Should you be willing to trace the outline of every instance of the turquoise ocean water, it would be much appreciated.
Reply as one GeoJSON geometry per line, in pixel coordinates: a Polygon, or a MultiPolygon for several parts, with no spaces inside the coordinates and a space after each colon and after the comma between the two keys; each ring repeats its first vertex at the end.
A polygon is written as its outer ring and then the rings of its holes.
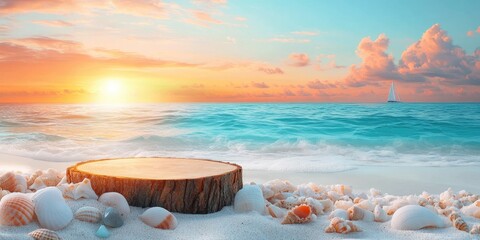
{"type": "Polygon", "coordinates": [[[144,104],[117,106],[97,105],[59,105],[55,104],[41,105],[18,105],[10,104],[0,105],[0,152],[50,161],[74,161],[101,158],[124,157],[165,156],[206,158],[240,163],[245,169],[330,172],[346,170],[367,165],[382,166],[441,166],[480,165],[480,104],[439,104],[399,103],[395,104],[144,104]]]}

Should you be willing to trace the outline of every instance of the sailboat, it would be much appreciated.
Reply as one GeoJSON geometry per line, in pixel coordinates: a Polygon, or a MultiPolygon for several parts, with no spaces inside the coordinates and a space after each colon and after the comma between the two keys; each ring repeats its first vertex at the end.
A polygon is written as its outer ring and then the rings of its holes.
{"type": "Polygon", "coordinates": [[[387,102],[400,102],[400,97],[396,93],[395,88],[393,80],[392,82],[389,93],[387,102]]]}

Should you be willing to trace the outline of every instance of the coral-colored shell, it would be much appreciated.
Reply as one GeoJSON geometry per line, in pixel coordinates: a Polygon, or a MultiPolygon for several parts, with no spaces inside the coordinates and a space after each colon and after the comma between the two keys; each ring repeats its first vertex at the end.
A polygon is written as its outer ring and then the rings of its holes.
{"type": "Polygon", "coordinates": [[[124,196],[119,193],[115,192],[107,192],[102,194],[98,200],[100,202],[104,205],[107,206],[115,208],[120,214],[122,218],[126,218],[129,214],[130,212],[130,208],[127,201],[124,196]]]}
{"type": "Polygon", "coordinates": [[[339,201],[336,201],[334,206],[335,206],[336,209],[340,209],[347,210],[354,205],[354,203],[350,201],[341,200],[337,200],[339,201]]]}
{"type": "Polygon", "coordinates": [[[4,225],[13,226],[21,226],[29,223],[33,220],[34,212],[34,205],[31,199],[26,195],[22,193],[13,193],[4,197],[0,202],[0,224],[4,225]]]}
{"type": "Polygon", "coordinates": [[[262,192],[259,186],[255,185],[245,185],[241,190],[236,193],[234,200],[234,210],[237,212],[245,212],[254,211],[258,212],[262,214],[265,212],[265,204],[262,192]]]}
{"type": "Polygon", "coordinates": [[[341,218],[336,217],[331,220],[330,224],[325,230],[326,233],[340,233],[344,234],[352,232],[359,232],[362,230],[359,228],[352,222],[341,218]]]}
{"type": "Polygon", "coordinates": [[[0,188],[10,191],[10,192],[14,192],[17,185],[16,180],[15,174],[12,172],[7,172],[0,176],[0,188]]]}
{"type": "Polygon", "coordinates": [[[53,230],[59,230],[64,228],[70,223],[73,218],[73,214],[72,211],[65,201],[60,190],[55,187],[47,187],[36,192],[32,198],[35,205],[35,212],[38,220],[41,226],[48,229],[53,230]]]}
{"type": "Polygon", "coordinates": [[[469,228],[467,224],[459,214],[455,212],[451,213],[453,214],[450,214],[449,218],[455,228],[462,231],[469,232],[469,228]]]}
{"type": "Polygon", "coordinates": [[[165,209],[160,207],[153,207],[148,209],[141,215],[139,217],[142,221],[143,222],[148,225],[155,228],[166,229],[175,229],[177,225],[177,220],[174,215],[165,209]]]}
{"type": "Polygon", "coordinates": [[[312,219],[312,210],[310,206],[303,204],[302,204],[291,209],[287,214],[284,219],[283,218],[282,224],[286,224],[303,223],[310,222],[312,219]]]}
{"type": "Polygon", "coordinates": [[[32,237],[36,240],[61,240],[61,239],[57,233],[51,230],[47,229],[37,229],[37,230],[30,232],[28,235],[32,237]]]}
{"type": "Polygon", "coordinates": [[[83,207],[77,210],[74,215],[75,217],[75,219],[82,221],[93,223],[99,223],[102,218],[102,214],[100,210],[94,207],[93,207],[85,206],[87,207],[83,207]]]}
{"type": "Polygon", "coordinates": [[[90,180],[86,177],[82,182],[76,183],[75,184],[71,183],[65,183],[57,185],[57,188],[61,191],[63,196],[66,198],[70,198],[76,200],[81,199],[79,198],[93,199],[97,200],[98,196],[92,188],[90,180]]]}
{"type": "Polygon", "coordinates": [[[408,205],[398,209],[392,216],[391,225],[393,229],[402,230],[417,230],[428,227],[446,227],[445,223],[442,218],[428,209],[424,207],[417,205],[408,205]]]}

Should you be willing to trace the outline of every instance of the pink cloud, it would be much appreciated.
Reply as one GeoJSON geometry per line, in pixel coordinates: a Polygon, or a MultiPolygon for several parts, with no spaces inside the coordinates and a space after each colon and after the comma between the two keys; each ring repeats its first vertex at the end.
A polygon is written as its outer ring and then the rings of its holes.
{"type": "Polygon", "coordinates": [[[252,82],[252,86],[256,88],[269,88],[269,86],[263,82],[252,82]]]}
{"type": "Polygon", "coordinates": [[[317,70],[322,71],[324,71],[334,69],[342,69],[347,67],[342,65],[337,65],[336,60],[336,55],[332,54],[326,55],[322,54],[317,57],[316,66],[315,66],[317,70]],[[325,64],[323,63],[324,61],[325,58],[327,60],[325,64]]]}
{"type": "Polygon", "coordinates": [[[201,11],[193,11],[192,13],[196,20],[198,20],[204,23],[221,24],[222,24],[222,21],[219,20],[212,17],[209,13],[201,11]]]}
{"type": "Polygon", "coordinates": [[[480,33],[480,26],[479,26],[476,31],[478,33],[480,33]]]}
{"type": "Polygon", "coordinates": [[[309,65],[310,61],[309,57],[307,54],[301,53],[293,53],[289,55],[288,62],[289,65],[297,67],[304,67],[308,65],[309,65]]]}
{"type": "Polygon", "coordinates": [[[37,0],[33,1],[17,0],[2,0],[0,7],[0,14],[11,14],[29,12],[46,12],[61,13],[71,11],[77,11],[80,7],[76,0],[37,0]]]}
{"type": "Polygon", "coordinates": [[[467,36],[470,37],[472,37],[474,34],[475,33],[471,30],[467,32],[467,36]]]}
{"type": "Polygon", "coordinates": [[[444,81],[453,84],[469,84],[480,85],[480,60],[478,56],[474,55],[467,55],[461,47],[454,45],[450,36],[441,28],[439,24],[435,24],[424,33],[420,40],[408,47],[403,53],[399,65],[399,71],[404,77],[405,81],[418,80],[444,81]]]}
{"type": "Polygon", "coordinates": [[[260,66],[258,69],[258,71],[265,72],[263,73],[270,74],[284,74],[283,70],[277,67],[264,66],[260,66]]]}
{"type": "Polygon", "coordinates": [[[167,12],[167,5],[161,1],[153,0],[114,0],[112,2],[115,8],[118,13],[123,13],[127,14],[147,17],[156,18],[166,18],[167,12]]]}
{"type": "Polygon", "coordinates": [[[31,22],[33,23],[47,26],[54,27],[66,27],[73,26],[73,24],[65,21],[59,20],[36,20],[31,22]]]}
{"type": "Polygon", "coordinates": [[[329,81],[314,80],[316,81],[310,81],[307,83],[307,87],[311,89],[322,89],[335,88],[337,87],[336,84],[328,82],[329,81]]]}
{"type": "Polygon", "coordinates": [[[352,65],[346,80],[347,84],[351,86],[358,87],[369,84],[367,82],[373,83],[379,81],[399,79],[399,76],[392,56],[386,53],[389,44],[389,40],[387,36],[381,33],[374,42],[370,37],[363,38],[358,45],[356,53],[363,61],[358,65],[352,65]]]}

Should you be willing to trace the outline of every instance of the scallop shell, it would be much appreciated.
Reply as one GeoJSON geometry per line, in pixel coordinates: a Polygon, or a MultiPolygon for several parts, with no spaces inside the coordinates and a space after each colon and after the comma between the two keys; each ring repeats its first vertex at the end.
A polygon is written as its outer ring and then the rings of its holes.
{"type": "Polygon", "coordinates": [[[160,207],[153,207],[148,209],[141,215],[139,217],[142,221],[143,222],[148,225],[155,228],[166,229],[175,229],[177,225],[178,225],[177,220],[174,215],[165,209],[160,207]]]}
{"type": "Polygon", "coordinates": [[[359,220],[372,221],[374,220],[374,216],[372,212],[368,211],[356,206],[351,206],[347,211],[349,215],[349,220],[359,220]]]}
{"type": "Polygon", "coordinates": [[[312,219],[312,211],[311,207],[305,204],[303,204],[293,208],[289,211],[285,217],[282,222],[282,224],[283,224],[306,223],[311,221],[312,219]]]}
{"type": "Polygon", "coordinates": [[[455,212],[452,212],[454,213],[450,214],[449,218],[455,228],[462,231],[469,232],[469,229],[467,224],[459,214],[455,212]]]}
{"type": "Polygon", "coordinates": [[[472,234],[480,234],[480,224],[475,224],[472,228],[470,232],[472,234]]]}
{"type": "Polygon", "coordinates": [[[269,215],[275,218],[281,218],[285,216],[287,212],[287,210],[279,207],[275,205],[269,204],[268,204],[266,208],[269,215]]]}
{"type": "Polygon", "coordinates": [[[11,192],[14,192],[17,185],[15,174],[12,172],[7,172],[0,176],[0,188],[7,190],[11,192]]]}
{"type": "Polygon", "coordinates": [[[86,206],[84,207],[82,207],[76,211],[74,215],[76,220],[77,219],[83,221],[92,223],[96,223],[100,222],[102,218],[102,214],[100,210],[94,207],[86,206]]]}
{"type": "Polygon", "coordinates": [[[334,209],[336,210],[332,211],[328,217],[329,220],[330,218],[330,220],[336,217],[344,219],[348,219],[348,212],[346,210],[340,209],[334,209]]]}
{"type": "Polygon", "coordinates": [[[16,192],[20,192],[25,193],[27,190],[27,181],[25,177],[21,175],[17,174],[15,175],[16,181],[15,193],[16,192]]]}
{"type": "Polygon", "coordinates": [[[74,189],[73,196],[75,200],[82,198],[89,199],[93,199],[97,200],[98,198],[98,196],[92,188],[91,181],[87,178],[86,178],[81,182],[76,184],[75,188],[74,189]]]}
{"type": "Polygon", "coordinates": [[[61,240],[61,239],[58,234],[54,231],[47,229],[38,229],[34,231],[33,231],[28,234],[30,236],[36,240],[61,240]]]}
{"type": "Polygon", "coordinates": [[[13,193],[4,197],[0,202],[0,225],[17,226],[21,226],[29,223],[33,220],[34,214],[34,205],[31,199],[26,195],[22,193],[13,193]]]}
{"type": "Polygon", "coordinates": [[[265,205],[263,195],[261,189],[256,185],[244,185],[242,189],[237,192],[234,199],[234,210],[237,212],[245,212],[254,211],[258,212],[262,214],[265,213],[265,205]]]}
{"type": "Polygon", "coordinates": [[[391,225],[393,229],[402,230],[416,230],[428,227],[445,227],[446,225],[442,218],[438,215],[427,209],[427,208],[416,205],[408,205],[398,209],[392,216],[391,225]]]}
{"type": "Polygon", "coordinates": [[[107,206],[115,208],[120,214],[122,218],[126,218],[130,213],[130,208],[127,201],[123,195],[119,193],[115,192],[107,192],[102,194],[98,200],[100,202],[104,205],[107,206]]]}
{"type": "Polygon", "coordinates": [[[353,222],[336,217],[331,220],[330,224],[325,230],[326,233],[340,233],[344,234],[352,232],[360,232],[361,230],[360,228],[356,226],[353,222]]]}
{"type": "Polygon", "coordinates": [[[28,187],[32,185],[36,179],[37,178],[43,174],[44,173],[40,170],[36,170],[28,179],[27,184],[28,187]]]}
{"type": "Polygon", "coordinates": [[[6,190],[0,190],[0,200],[7,195],[11,193],[10,191],[6,190]]]}
{"type": "Polygon", "coordinates": [[[38,220],[41,226],[48,229],[53,230],[59,230],[64,228],[70,223],[73,218],[73,214],[72,211],[65,201],[60,190],[55,187],[47,187],[36,192],[32,198],[35,205],[35,212],[38,220]]]}
{"type": "Polygon", "coordinates": [[[376,205],[374,211],[374,220],[377,222],[384,222],[388,221],[388,216],[387,214],[380,205],[376,205]]]}

